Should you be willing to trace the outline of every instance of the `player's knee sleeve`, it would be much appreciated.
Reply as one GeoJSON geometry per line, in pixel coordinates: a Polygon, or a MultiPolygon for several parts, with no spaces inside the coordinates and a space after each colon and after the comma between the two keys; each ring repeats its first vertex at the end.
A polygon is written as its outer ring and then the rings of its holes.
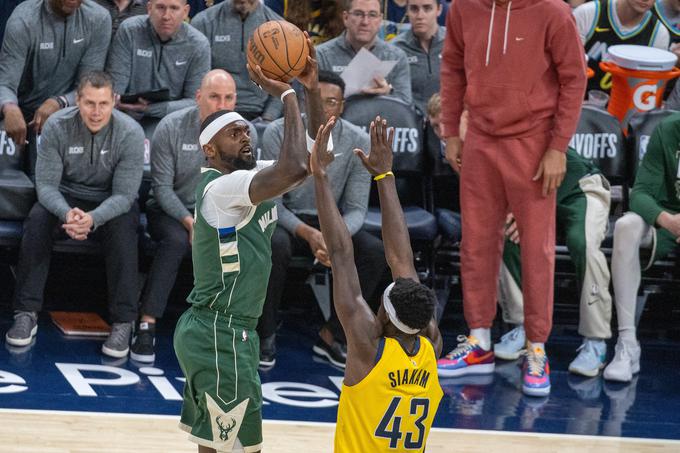
{"type": "Polygon", "coordinates": [[[629,250],[641,241],[645,228],[645,221],[639,216],[635,214],[627,214],[616,221],[614,231],[614,242],[613,246],[616,251],[621,252],[629,250]]]}

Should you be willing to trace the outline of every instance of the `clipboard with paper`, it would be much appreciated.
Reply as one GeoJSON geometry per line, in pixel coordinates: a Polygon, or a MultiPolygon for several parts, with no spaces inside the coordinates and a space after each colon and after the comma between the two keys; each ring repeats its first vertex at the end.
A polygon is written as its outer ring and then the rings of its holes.
{"type": "Polygon", "coordinates": [[[345,83],[345,98],[355,94],[360,94],[364,88],[372,87],[374,77],[378,77],[386,78],[396,64],[397,60],[390,60],[382,61],[365,48],[361,48],[350,62],[341,75],[341,77],[345,83]]]}

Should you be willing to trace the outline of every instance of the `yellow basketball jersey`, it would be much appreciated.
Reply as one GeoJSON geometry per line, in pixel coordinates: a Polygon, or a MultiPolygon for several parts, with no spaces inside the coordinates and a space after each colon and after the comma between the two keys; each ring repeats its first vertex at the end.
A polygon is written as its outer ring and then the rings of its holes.
{"type": "Polygon", "coordinates": [[[335,438],[335,453],[374,453],[402,451],[415,452],[424,452],[427,437],[443,393],[438,379],[435,353],[429,340],[419,335],[417,353],[413,356],[408,356],[397,340],[385,337],[382,352],[375,366],[361,382],[352,386],[343,385],[340,398],[335,438]]]}

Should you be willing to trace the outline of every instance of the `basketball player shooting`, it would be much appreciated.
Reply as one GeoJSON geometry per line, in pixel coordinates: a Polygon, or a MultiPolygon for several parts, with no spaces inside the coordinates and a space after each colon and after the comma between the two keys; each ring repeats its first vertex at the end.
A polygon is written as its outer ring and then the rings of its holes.
{"type": "Polygon", "coordinates": [[[335,157],[323,146],[314,146],[310,160],[310,168],[315,180],[315,191],[319,220],[333,271],[333,294],[336,311],[347,336],[348,349],[345,374],[340,399],[335,437],[335,453],[410,451],[424,451],[426,440],[438,406],[443,394],[437,376],[436,360],[442,349],[441,337],[434,318],[436,299],[432,290],[419,283],[413,260],[409,237],[391,169],[394,129],[388,131],[387,122],[378,117],[370,125],[371,147],[370,156],[357,149],[355,153],[377,182],[382,213],[382,229],[386,256],[394,281],[385,291],[376,317],[362,296],[355,262],[351,237],[334,200],[325,170],[335,157]]]}
{"type": "MultiPolygon", "coordinates": [[[[194,287],[188,298],[191,307],[179,318],[174,335],[174,348],[181,368],[186,379],[180,427],[190,433],[190,439],[198,444],[198,453],[226,452],[257,453],[262,447],[262,395],[257,368],[259,363],[259,340],[255,329],[263,308],[267,287],[261,283],[268,281],[271,267],[271,238],[278,217],[275,204],[272,200],[303,182],[308,175],[308,153],[305,144],[305,133],[295,93],[288,83],[277,81],[266,77],[259,66],[248,67],[252,80],[273,96],[282,98],[284,113],[284,134],[279,160],[275,162],[256,161],[250,141],[248,124],[237,112],[221,110],[210,115],[203,121],[199,140],[207,159],[208,166],[202,169],[202,178],[197,188],[192,250],[194,273],[194,287]]],[[[320,131],[320,136],[327,140],[335,120],[331,118],[320,131]]],[[[309,59],[310,68],[316,64],[309,59]]]]}

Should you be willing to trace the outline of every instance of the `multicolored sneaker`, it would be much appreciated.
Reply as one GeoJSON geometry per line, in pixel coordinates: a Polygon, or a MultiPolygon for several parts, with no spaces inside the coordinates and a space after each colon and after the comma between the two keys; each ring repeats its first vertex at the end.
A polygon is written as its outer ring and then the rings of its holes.
{"type": "Polygon", "coordinates": [[[550,369],[547,355],[542,347],[528,347],[523,367],[523,383],[522,390],[525,395],[531,396],[544,397],[549,395],[551,387],[550,380],[550,369]]]}
{"type": "Polygon", "coordinates": [[[467,336],[461,335],[457,337],[459,343],[456,348],[451,351],[443,358],[438,360],[437,365],[439,377],[453,377],[471,374],[486,374],[493,373],[494,369],[494,352],[491,350],[485,350],[479,345],[479,341],[473,335],[467,336]]]}

